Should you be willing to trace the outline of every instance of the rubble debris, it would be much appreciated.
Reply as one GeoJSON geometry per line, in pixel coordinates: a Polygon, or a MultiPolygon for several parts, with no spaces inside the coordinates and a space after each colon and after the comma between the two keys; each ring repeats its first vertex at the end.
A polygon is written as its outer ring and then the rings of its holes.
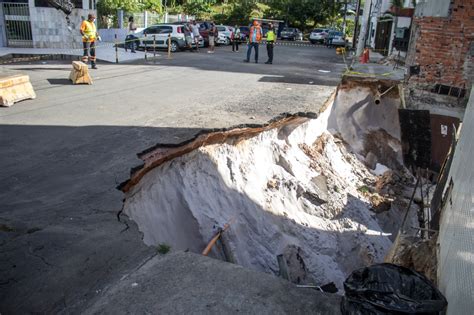
{"type": "Polygon", "coordinates": [[[401,152],[401,142],[383,129],[378,129],[376,130],[371,130],[365,135],[364,142],[364,149],[366,153],[366,160],[371,154],[370,163],[371,161],[370,168],[375,170],[377,162],[385,165],[392,169],[402,169],[403,167],[402,162],[400,158],[401,152]]]}
{"type": "Polygon", "coordinates": [[[423,274],[431,281],[436,284],[437,282],[437,262],[436,243],[437,237],[433,237],[429,239],[421,239],[417,237],[400,235],[400,237],[394,245],[394,249],[390,256],[384,260],[388,262],[412,269],[423,274]]]}

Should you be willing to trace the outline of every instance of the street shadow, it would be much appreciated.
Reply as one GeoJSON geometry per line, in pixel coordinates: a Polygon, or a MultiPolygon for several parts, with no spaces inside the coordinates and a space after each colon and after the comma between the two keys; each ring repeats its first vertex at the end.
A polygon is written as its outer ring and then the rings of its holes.
{"type": "Polygon", "coordinates": [[[73,85],[71,80],[67,79],[61,79],[63,78],[57,79],[53,79],[47,79],[47,81],[52,85],[73,85]]]}
{"type": "Polygon", "coordinates": [[[67,68],[63,67],[59,68],[55,67],[21,67],[17,68],[13,68],[12,70],[25,71],[44,71],[42,70],[49,71],[71,71],[72,68],[71,67],[67,68]]]}
{"type": "Polygon", "coordinates": [[[100,292],[108,281],[136,266],[139,262],[153,254],[154,250],[144,245],[134,224],[123,218],[119,221],[116,217],[122,206],[123,195],[114,187],[128,178],[130,166],[141,163],[136,154],[158,142],[172,143],[185,141],[202,129],[190,128],[152,128],[129,126],[86,126],[82,127],[27,125],[0,125],[0,160],[2,164],[0,175],[0,283],[0,313],[56,313],[76,303],[86,301],[100,292]]]}

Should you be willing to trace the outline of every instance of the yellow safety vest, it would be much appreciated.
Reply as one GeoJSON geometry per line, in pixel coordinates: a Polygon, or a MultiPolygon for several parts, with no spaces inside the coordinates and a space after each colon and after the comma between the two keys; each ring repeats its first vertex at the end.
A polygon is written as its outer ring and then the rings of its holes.
{"type": "Polygon", "coordinates": [[[97,33],[95,24],[92,22],[87,21],[89,20],[84,20],[81,25],[81,28],[80,28],[84,35],[82,38],[83,40],[83,42],[91,42],[95,40],[96,38],[96,33],[97,33]]]}
{"type": "Polygon", "coordinates": [[[275,35],[274,31],[270,30],[269,30],[266,35],[267,35],[267,42],[275,42],[275,35]]]}

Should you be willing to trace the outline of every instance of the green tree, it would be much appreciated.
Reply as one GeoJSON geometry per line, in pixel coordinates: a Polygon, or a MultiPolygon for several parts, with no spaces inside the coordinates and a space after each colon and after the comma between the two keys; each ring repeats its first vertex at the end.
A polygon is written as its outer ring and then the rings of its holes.
{"type": "Polygon", "coordinates": [[[140,3],[140,10],[143,11],[148,11],[158,13],[163,13],[164,9],[164,8],[162,4],[162,0],[141,0],[140,3]]]}
{"type": "Polygon", "coordinates": [[[290,25],[297,26],[303,29],[308,29],[320,24],[325,24],[328,20],[337,16],[341,5],[333,0],[321,0],[317,1],[297,0],[270,0],[268,4],[270,8],[267,13],[267,16],[285,20],[290,25]]]}
{"type": "Polygon", "coordinates": [[[209,15],[212,11],[212,6],[210,6],[214,3],[212,1],[198,0],[191,0],[193,1],[188,1],[182,5],[182,10],[183,8],[184,13],[195,16],[198,20],[209,15]]]}

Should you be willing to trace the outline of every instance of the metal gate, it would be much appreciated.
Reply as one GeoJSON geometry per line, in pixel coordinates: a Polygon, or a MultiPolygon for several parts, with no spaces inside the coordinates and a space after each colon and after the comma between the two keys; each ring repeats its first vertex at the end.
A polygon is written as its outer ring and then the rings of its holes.
{"type": "Polygon", "coordinates": [[[1,3],[3,11],[7,41],[7,46],[12,47],[33,47],[31,24],[30,18],[29,7],[28,3],[18,3],[4,2],[6,3],[1,3]]]}

